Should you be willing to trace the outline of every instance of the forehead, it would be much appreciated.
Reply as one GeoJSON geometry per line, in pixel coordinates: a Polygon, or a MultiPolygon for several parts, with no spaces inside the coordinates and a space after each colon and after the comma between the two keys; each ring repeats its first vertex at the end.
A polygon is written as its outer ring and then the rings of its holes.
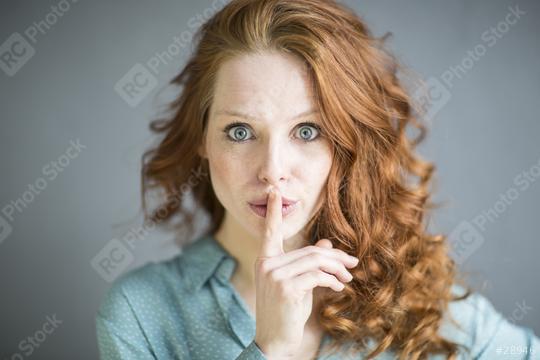
{"type": "Polygon", "coordinates": [[[217,75],[214,97],[214,110],[224,108],[249,112],[258,115],[264,116],[296,114],[314,106],[311,84],[305,65],[301,60],[292,55],[279,52],[265,52],[260,54],[248,54],[235,57],[222,64],[217,75]]]}

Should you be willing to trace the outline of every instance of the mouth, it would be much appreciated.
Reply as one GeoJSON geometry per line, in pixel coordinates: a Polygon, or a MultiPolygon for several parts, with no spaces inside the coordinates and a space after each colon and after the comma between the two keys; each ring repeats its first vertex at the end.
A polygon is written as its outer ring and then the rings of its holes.
{"type": "MultiPolygon", "coordinates": [[[[265,205],[256,205],[249,203],[249,205],[253,212],[257,215],[264,218],[266,217],[267,210],[267,206],[265,205]]],[[[283,203],[282,206],[282,213],[281,211],[283,218],[284,218],[290,214],[296,209],[298,202],[299,201],[297,201],[287,204],[283,203]]]]}
{"type": "MultiPolygon", "coordinates": [[[[255,200],[249,202],[249,204],[260,206],[266,206],[268,199],[268,198],[266,195],[265,197],[255,200]]],[[[293,200],[283,196],[282,195],[281,200],[283,205],[289,205],[293,204],[297,202],[297,200],[293,200]]]]}

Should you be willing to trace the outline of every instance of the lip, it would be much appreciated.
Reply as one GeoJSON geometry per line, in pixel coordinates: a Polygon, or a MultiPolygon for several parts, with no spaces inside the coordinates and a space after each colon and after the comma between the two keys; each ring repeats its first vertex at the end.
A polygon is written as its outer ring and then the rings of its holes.
{"type": "MultiPolygon", "coordinates": [[[[267,207],[265,203],[265,205],[256,205],[249,203],[249,205],[252,211],[257,215],[265,219],[267,211],[267,207]]],[[[284,218],[289,215],[294,211],[295,211],[297,207],[298,201],[285,205],[287,204],[282,204],[282,217],[284,218]]]]}
{"type": "MultiPolygon", "coordinates": [[[[267,197],[263,197],[265,198],[262,198],[252,201],[249,202],[250,205],[254,205],[258,206],[265,205],[266,207],[267,201],[267,197]]],[[[283,196],[281,197],[282,201],[282,205],[289,205],[294,204],[299,201],[295,200],[293,200],[283,196]]]]}

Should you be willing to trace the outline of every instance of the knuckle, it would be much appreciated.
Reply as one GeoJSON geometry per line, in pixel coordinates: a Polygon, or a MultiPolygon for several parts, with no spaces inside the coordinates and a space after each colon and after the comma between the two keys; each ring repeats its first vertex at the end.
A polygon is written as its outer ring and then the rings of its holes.
{"type": "Polygon", "coordinates": [[[318,254],[323,255],[327,252],[324,251],[327,250],[318,246],[313,245],[311,246],[310,247],[310,251],[308,251],[312,254],[318,254]]]}
{"type": "Polygon", "coordinates": [[[349,277],[349,272],[343,263],[339,262],[336,261],[334,264],[335,272],[340,274],[345,277],[349,277]]]}
{"type": "Polygon", "coordinates": [[[340,258],[344,260],[345,261],[347,261],[350,257],[352,255],[350,255],[346,252],[342,250],[339,250],[339,252],[340,258]]]}
{"type": "Polygon", "coordinates": [[[255,267],[257,272],[259,272],[263,274],[267,274],[271,269],[270,262],[265,258],[258,258],[256,261],[255,267]]]}
{"type": "Polygon", "coordinates": [[[332,264],[332,271],[334,274],[345,275],[346,275],[348,271],[347,270],[343,264],[337,261],[334,261],[332,264]]]}
{"type": "Polygon", "coordinates": [[[277,283],[281,283],[282,278],[281,271],[278,270],[280,269],[274,269],[268,272],[268,276],[270,280],[277,283]]]}
{"type": "Polygon", "coordinates": [[[322,271],[318,271],[313,273],[312,272],[312,277],[319,282],[324,282],[324,281],[326,278],[325,273],[322,271]]]}
{"type": "Polygon", "coordinates": [[[313,281],[317,282],[319,279],[318,271],[313,271],[305,274],[306,277],[308,281],[313,281]]]}
{"type": "Polygon", "coordinates": [[[278,292],[281,297],[285,298],[289,297],[290,293],[291,293],[291,289],[287,281],[278,281],[277,284],[277,288],[278,292]]]}
{"type": "Polygon", "coordinates": [[[341,282],[337,276],[333,275],[329,275],[328,278],[328,284],[332,284],[335,283],[339,285],[340,283],[341,285],[341,282]]]}
{"type": "Polygon", "coordinates": [[[323,255],[317,252],[318,253],[313,253],[309,255],[310,259],[311,260],[317,263],[317,264],[321,264],[325,261],[326,257],[323,255]]]}

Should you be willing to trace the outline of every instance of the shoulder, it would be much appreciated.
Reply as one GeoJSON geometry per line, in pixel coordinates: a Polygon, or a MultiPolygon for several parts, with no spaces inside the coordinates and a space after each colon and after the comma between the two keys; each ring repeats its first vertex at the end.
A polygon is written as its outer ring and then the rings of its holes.
{"type": "Polygon", "coordinates": [[[199,289],[214,272],[226,253],[211,236],[204,236],[184,246],[179,254],[168,260],[150,263],[131,271],[115,280],[103,300],[99,311],[102,315],[107,314],[111,315],[117,310],[121,310],[125,313],[125,308],[130,307],[133,313],[147,314],[152,320],[157,312],[178,312],[178,306],[183,307],[200,300],[201,293],[193,290],[199,289]]]}
{"type": "Polygon", "coordinates": [[[96,314],[95,322],[98,344],[103,358],[151,358],[153,353],[166,354],[168,350],[163,345],[166,338],[177,340],[176,336],[183,332],[183,322],[178,320],[177,311],[183,311],[185,304],[193,301],[184,295],[185,282],[181,263],[186,260],[183,253],[169,260],[159,262],[149,263],[133,270],[116,279],[105,295],[96,314]]]}
{"type": "MultiPolygon", "coordinates": [[[[493,357],[500,355],[499,350],[508,347],[523,347],[522,351],[531,351],[531,346],[539,346],[538,339],[530,328],[517,326],[507,319],[498,311],[487,297],[478,292],[473,292],[465,299],[450,301],[441,330],[442,335],[446,338],[469,348],[474,358],[493,357]]],[[[451,290],[454,295],[463,295],[466,289],[456,283],[451,290]]],[[[540,352],[539,348],[535,348],[536,352],[540,352]]]]}
{"type": "Polygon", "coordinates": [[[150,307],[154,305],[158,306],[167,299],[167,294],[182,292],[186,283],[181,264],[184,260],[184,255],[180,254],[170,259],[159,262],[154,262],[146,264],[128,272],[115,280],[103,298],[99,310],[99,315],[109,318],[119,316],[127,315],[132,312],[134,308],[141,306],[150,307]]]}
{"type": "MultiPolygon", "coordinates": [[[[495,309],[493,305],[485,296],[478,292],[473,291],[464,299],[451,301],[448,306],[448,314],[454,319],[466,330],[470,331],[476,328],[491,328],[502,320],[502,315],[495,309]]],[[[465,294],[466,289],[460,285],[454,284],[452,288],[452,295],[459,296],[465,294]]]]}

